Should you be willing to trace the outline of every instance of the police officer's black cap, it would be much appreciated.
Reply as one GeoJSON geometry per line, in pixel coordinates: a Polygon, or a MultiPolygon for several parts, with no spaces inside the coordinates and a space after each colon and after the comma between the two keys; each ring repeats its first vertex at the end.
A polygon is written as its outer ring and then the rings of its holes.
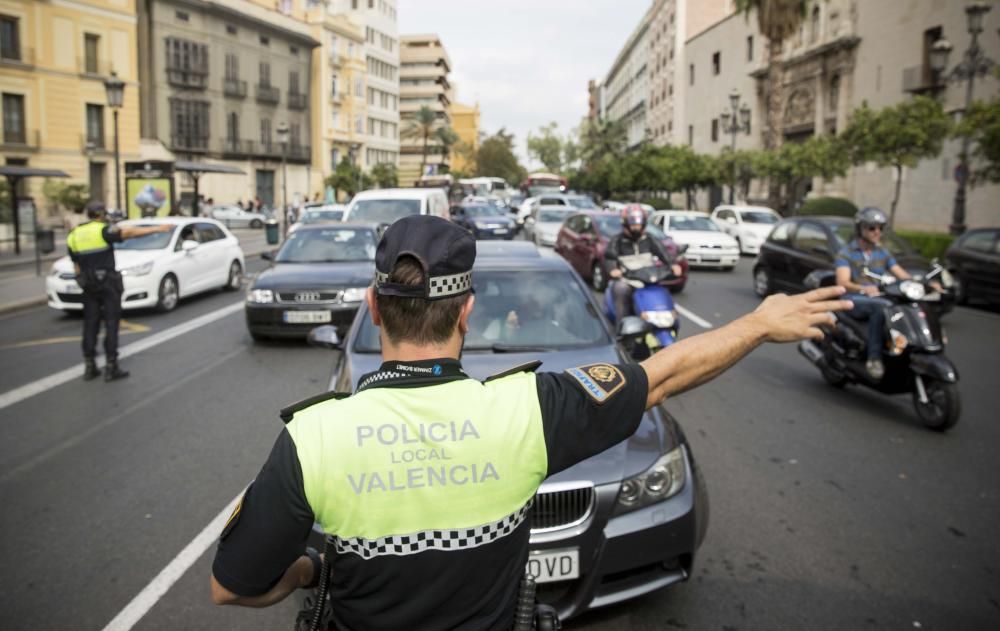
{"type": "Polygon", "coordinates": [[[376,268],[375,286],[377,293],[382,295],[433,300],[465,294],[472,289],[471,272],[476,257],[476,243],[471,234],[452,222],[439,217],[423,215],[415,215],[398,219],[387,229],[378,245],[375,258],[376,268]],[[400,258],[406,256],[412,256],[424,270],[425,283],[418,285],[412,285],[389,282],[389,276],[400,258]]]}
{"type": "Polygon", "coordinates": [[[106,213],[106,206],[104,202],[97,200],[91,200],[86,204],[85,209],[87,216],[91,218],[97,218],[106,213]]]}

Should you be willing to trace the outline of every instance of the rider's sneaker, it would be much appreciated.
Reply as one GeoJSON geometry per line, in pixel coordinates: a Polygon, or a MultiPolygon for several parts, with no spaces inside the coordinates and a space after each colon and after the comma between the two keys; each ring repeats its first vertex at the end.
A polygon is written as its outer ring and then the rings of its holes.
{"type": "Polygon", "coordinates": [[[877,358],[867,359],[865,367],[868,374],[874,381],[880,381],[884,375],[884,366],[882,360],[877,358]]]}

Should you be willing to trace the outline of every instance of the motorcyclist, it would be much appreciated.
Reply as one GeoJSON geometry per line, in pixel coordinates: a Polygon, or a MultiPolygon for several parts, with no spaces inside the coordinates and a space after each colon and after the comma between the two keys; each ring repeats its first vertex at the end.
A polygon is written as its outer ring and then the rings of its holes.
{"type": "Polygon", "coordinates": [[[884,340],[884,307],[891,303],[879,297],[880,291],[877,283],[865,274],[866,271],[879,276],[889,273],[901,281],[912,277],[900,266],[890,252],[880,244],[887,222],[886,214],[878,208],[867,207],[860,210],[855,216],[855,238],[842,248],[836,258],[836,283],[848,289],[845,298],[853,301],[855,307],[848,313],[849,317],[868,322],[866,371],[871,378],[879,382],[884,375],[884,367],[881,357],[884,340]]]}
{"type": "Polygon", "coordinates": [[[608,267],[616,316],[619,320],[630,313],[633,288],[623,278],[624,263],[623,258],[645,254],[652,255],[670,268],[674,276],[680,276],[682,272],[680,266],[675,263],[659,241],[649,236],[646,231],[647,215],[639,204],[632,204],[624,207],[620,212],[623,230],[610,241],[605,251],[605,260],[608,267]]]}

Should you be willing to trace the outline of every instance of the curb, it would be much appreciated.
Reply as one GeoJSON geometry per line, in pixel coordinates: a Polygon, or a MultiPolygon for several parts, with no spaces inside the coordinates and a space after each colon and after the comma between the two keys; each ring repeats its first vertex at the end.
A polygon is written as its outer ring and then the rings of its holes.
{"type": "MultiPolygon", "coordinates": [[[[25,310],[39,306],[46,305],[48,300],[46,295],[38,297],[34,297],[26,299],[0,304],[0,315],[3,315],[25,310]]],[[[244,253],[244,260],[259,256],[264,252],[271,251],[271,248],[262,248],[262,249],[244,253]]]]}

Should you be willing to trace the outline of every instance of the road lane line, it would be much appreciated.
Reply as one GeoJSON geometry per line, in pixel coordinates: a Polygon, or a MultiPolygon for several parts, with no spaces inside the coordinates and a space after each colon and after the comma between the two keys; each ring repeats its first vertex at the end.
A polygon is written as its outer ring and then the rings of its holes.
{"type": "Polygon", "coordinates": [[[679,305],[675,305],[679,313],[699,326],[706,329],[710,329],[714,326],[709,322],[701,318],[692,312],[679,305]]]}
{"type": "Polygon", "coordinates": [[[104,631],[125,631],[131,629],[186,572],[217,539],[238,501],[244,495],[241,491],[144,589],[104,627],[104,631]]]}
{"type": "MultiPolygon", "coordinates": [[[[56,337],[37,340],[30,340],[2,346],[0,346],[0,350],[11,349],[26,348],[35,346],[50,345],[63,343],[78,342],[82,341],[82,336],[72,336],[56,337]]],[[[149,326],[122,320],[120,323],[120,336],[146,332],[150,330],[149,326]]]]}
{"type": "Polygon", "coordinates": [[[234,350],[201,367],[195,371],[189,373],[184,377],[170,384],[156,390],[154,394],[139,401],[114,415],[58,444],[53,446],[7,472],[0,474],[0,484],[4,484],[17,476],[34,468],[51,458],[82,442],[94,434],[127,417],[142,408],[150,405],[159,399],[174,392],[182,386],[213,370],[246,350],[242,347],[234,350]]]}
{"type": "MultiPolygon", "coordinates": [[[[225,317],[242,309],[244,302],[240,301],[145,338],[132,343],[119,350],[119,359],[124,359],[170,340],[225,317]]],[[[82,376],[85,364],[81,363],[7,392],[0,394],[0,410],[82,376]]]]}

